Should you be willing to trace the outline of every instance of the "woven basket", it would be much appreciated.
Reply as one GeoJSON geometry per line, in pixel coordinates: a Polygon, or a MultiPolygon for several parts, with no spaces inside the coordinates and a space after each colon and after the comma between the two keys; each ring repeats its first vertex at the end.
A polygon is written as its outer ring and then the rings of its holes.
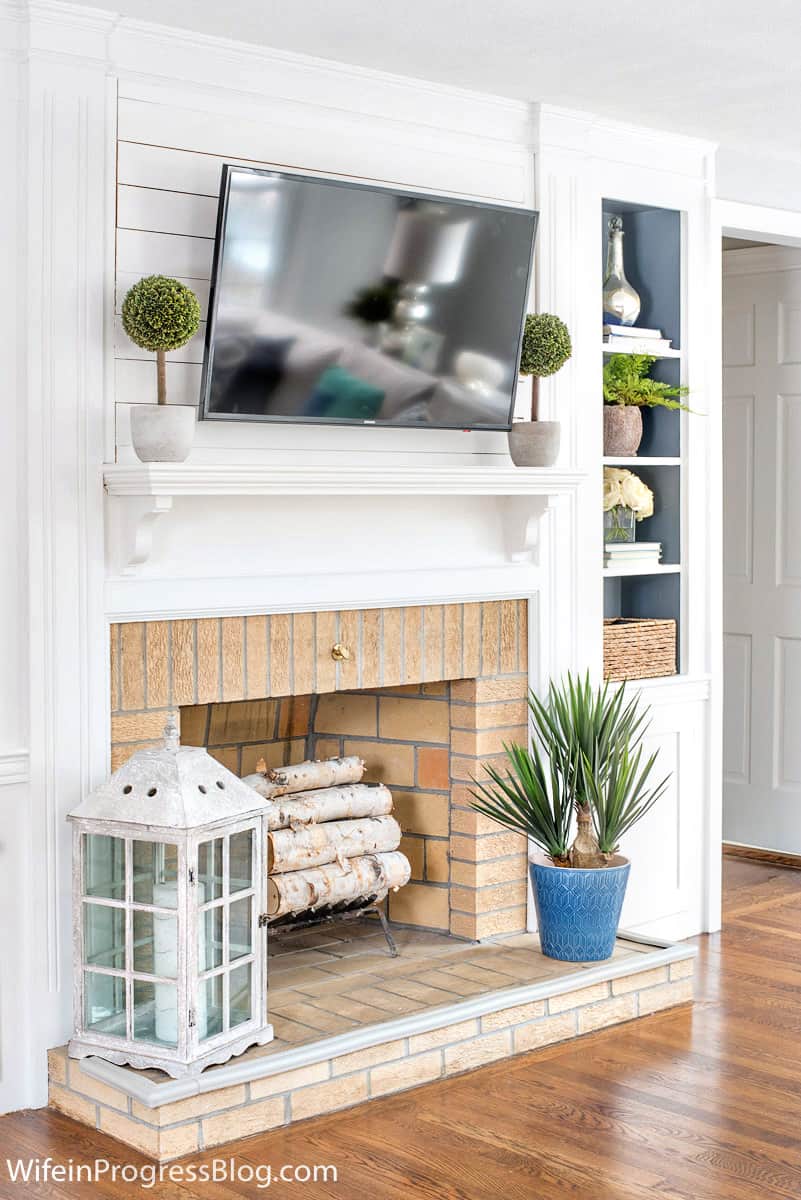
{"type": "Polygon", "coordinates": [[[654,678],[676,674],[676,621],[671,619],[638,619],[615,618],[604,620],[603,639],[603,655],[604,677],[617,680],[654,678]]]}

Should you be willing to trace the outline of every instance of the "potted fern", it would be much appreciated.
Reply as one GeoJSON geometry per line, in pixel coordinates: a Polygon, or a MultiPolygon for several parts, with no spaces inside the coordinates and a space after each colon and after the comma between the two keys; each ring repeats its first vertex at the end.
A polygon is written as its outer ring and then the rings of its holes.
{"type": "Polygon", "coordinates": [[[127,336],[137,345],[156,354],[157,404],[143,404],[134,406],[131,411],[131,429],[133,448],[142,462],[183,461],[189,454],[193,441],[197,409],[192,405],[168,405],[166,390],[166,352],[180,348],[194,336],[199,326],[200,308],[194,292],[176,279],[156,275],[142,278],[126,294],[122,307],[122,323],[127,336]]]}
{"type": "Polygon", "coordinates": [[[563,683],[551,683],[544,702],[530,693],[529,706],[532,737],[530,748],[514,744],[504,746],[508,765],[505,772],[485,764],[489,782],[474,781],[473,808],[508,828],[524,834],[538,851],[530,854],[530,870],[543,954],[564,961],[600,961],[612,955],[630,868],[629,860],[618,853],[621,839],[665,793],[667,778],[654,785],[651,781],[656,755],[645,756],[642,740],[649,720],[638,696],[627,700],[624,684],[612,691],[608,682],[594,688],[588,675],[579,680],[569,674],[563,683]]]}
{"type": "Polygon", "coordinates": [[[524,377],[530,376],[532,381],[531,420],[515,422],[509,433],[509,449],[512,460],[516,466],[540,467],[553,465],[558,457],[560,441],[560,422],[538,421],[539,379],[556,373],[572,355],[572,345],[569,331],[560,318],[551,313],[527,314],[524,326],[519,374],[524,377]]]}
{"type": "Polygon", "coordinates": [[[646,407],[661,407],[674,410],[691,411],[677,398],[688,394],[688,387],[670,385],[652,378],[650,372],[657,358],[644,354],[613,354],[606,359],[603,371],[604,427],[604,456],[627,457],[636,456],[643,434],[641,408],[646,407]]]}

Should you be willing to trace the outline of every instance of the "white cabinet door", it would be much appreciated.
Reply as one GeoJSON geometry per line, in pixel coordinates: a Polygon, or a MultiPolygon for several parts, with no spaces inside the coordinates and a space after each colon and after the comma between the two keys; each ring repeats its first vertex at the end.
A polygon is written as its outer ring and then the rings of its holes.
{"type": "Polygon", "coordinates": [[[797,250],[740,250],[724,254],[724,699],[724,840],[801,855],[801,258],[797,250]]]}

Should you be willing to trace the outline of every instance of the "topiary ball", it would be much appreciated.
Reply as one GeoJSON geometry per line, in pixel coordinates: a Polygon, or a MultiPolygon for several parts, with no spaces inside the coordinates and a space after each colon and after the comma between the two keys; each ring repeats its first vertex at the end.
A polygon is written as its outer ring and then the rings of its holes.
{"type": "Polygon", "coordinates": [[[122,321],[125,332],[135,344],[149,351],[168,351],[180,348],[196,333],[200,319],[200,306],[193,291],[175,279],[158,275],[141,278],[126,294],[122,307],[122,321]]]}
{"type": "Polygon", "coordinates": [[[572,353],[572,344],[569,332],[563,321],[555,315],[544,313],[527,315],[525,320],[520,367],[520,374],[542,377],[551,375],[559,370],[570,357],[572,353]]]}

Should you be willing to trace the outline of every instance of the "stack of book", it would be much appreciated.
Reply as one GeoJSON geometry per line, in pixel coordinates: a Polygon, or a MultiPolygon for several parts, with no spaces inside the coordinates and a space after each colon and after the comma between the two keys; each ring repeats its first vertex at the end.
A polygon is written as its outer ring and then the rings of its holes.
{"type": "Polygon", "coordinates": [[[662,549],[660,542],[639,542],[617,543],[613,542],[604,544],[604,566],[618,568],[622,570],[630,570],[635,573],[648,566],[660,564],[662,549]]]}
{"type": "Polygon", "coordinates": [[[603,325],[603,338],[604,346],[611,351],[622,353],[653,354],[679,354],[673,350],[671,340],[663,337],[661,330],[621,325],[603,325]]]}

